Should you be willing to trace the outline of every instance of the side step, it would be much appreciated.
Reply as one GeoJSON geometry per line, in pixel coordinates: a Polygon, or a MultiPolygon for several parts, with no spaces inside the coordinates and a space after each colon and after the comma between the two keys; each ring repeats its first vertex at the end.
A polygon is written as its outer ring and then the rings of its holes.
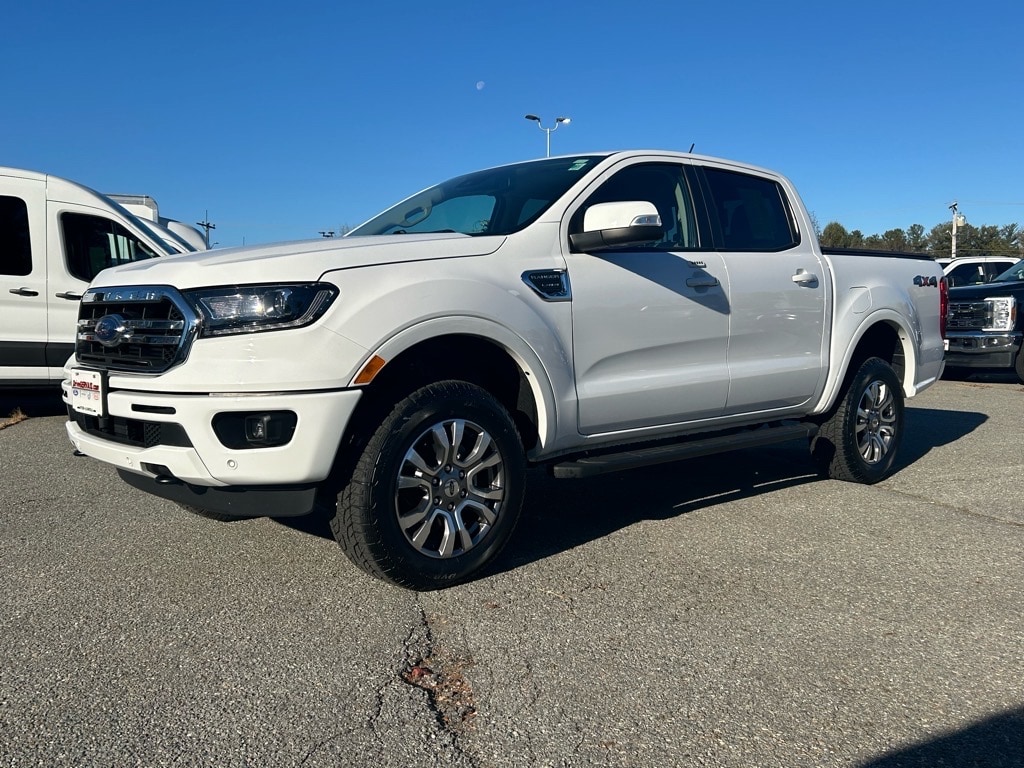
{"type": "Polygon", "coordinates": [[[579,479],[612,472],[676,461],[746,448],[763,446],[803,438],[810,438],[818,431],[817,425],[803,422],[787,422],[779,424],[688,439],[684,442],[665,444],[652,447],[584,457],[552,465],[553,476],[560,479],[579,479]]]}

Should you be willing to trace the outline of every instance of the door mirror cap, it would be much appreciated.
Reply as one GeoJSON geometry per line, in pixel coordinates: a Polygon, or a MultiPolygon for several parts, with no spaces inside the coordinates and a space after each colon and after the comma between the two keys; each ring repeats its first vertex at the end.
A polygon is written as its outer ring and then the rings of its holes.
{"type": "Polygon", "coordinates": [[[646,201],[623,201],[596,204],[588,208],[584,215],[583,232],[571,235],[570,240],[573,251],[584,252],[612,248],[635,246],[660,240],[664,233],[661,218],[654,204],[646,201]]]}

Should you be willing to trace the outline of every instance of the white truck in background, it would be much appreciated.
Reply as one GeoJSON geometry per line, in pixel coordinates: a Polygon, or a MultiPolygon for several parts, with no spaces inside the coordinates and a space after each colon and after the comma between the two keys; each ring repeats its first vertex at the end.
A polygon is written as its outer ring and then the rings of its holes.
{"type": "Polygon", "coordinates": [[[106,196],[77,183],[51,175],[28,170],[0,167],[0,387],[34,387],[60,384],[66,359],[73,353],[79,303],[90,282],[105,268],[144,259],[193,252],[195,248],[157,223],[143,221],[106,196]]]}
{"type": "MultiPolygon", "coordinates": [[[[326,509],[335,537],[353,563],[380,579],[414,589],[435,589],[474,577],[503,548],[520,518],[527,465],[546,466],[558,477],[574,478],[740,448],[804,438],[823,473],[833,478],[873,484],[893,471],[904,429],[904,403],[942,376],[945,285],[939,264],[926,255],[822,250],[797,191],[784,176],[753,166],[685,153],[628,150],[535,160],[466,174],[414,195],[338,239],[224,250],[131,264],[99,274],[81,301],[77,349],[63,382],[68,435],[77,452],[113,466],[127,483],[207,516],[290,516],[326,509]]],[[[665,483],[686,475],[683,468],[665,473],[665,483]]]]}
{"type": "Polygon", "coordinates": [[[1020,261],[1019,257],[1008,255],[1003,256],[962,256],[955,259],[943,257],[936,260],[942,265],[948,287],[955,287],[981,285],[989,283],[1020,261]]]}

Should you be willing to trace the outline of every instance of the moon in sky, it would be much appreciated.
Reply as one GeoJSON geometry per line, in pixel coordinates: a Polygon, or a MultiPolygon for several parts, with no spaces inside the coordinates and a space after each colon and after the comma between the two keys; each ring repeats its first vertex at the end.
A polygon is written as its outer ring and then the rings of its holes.
{"type": "Polygon", "coordinates": [[[475,86],[478,91],[483,90],[485,86],[485,82],[481,80],[482,81],[477,81],[475,86]]]}

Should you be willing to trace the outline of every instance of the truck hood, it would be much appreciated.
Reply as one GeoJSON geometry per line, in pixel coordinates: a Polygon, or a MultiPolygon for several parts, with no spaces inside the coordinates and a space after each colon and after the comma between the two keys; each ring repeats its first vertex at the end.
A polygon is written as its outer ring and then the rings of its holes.
{"type": "Polygon", "coordinates": [[[1020,296],[1024,291],[1024,281],[999,281],[973,286],[962,286],[950,288],[948,292],[950,301],[976,301],[991,297],[1013,295],[1020,296]]]}
{"type": "Polygon", "coordinates": [[[505,240],[505,236],[469,236],[457,233],[428,233],[311,240],[241,248],[219,249],[139,261],[102,271],[92,282],[92,286],[145,285],[169,285],[182,289],[252,283],[303,282],[318,280],[329,271],[385,264],[427,260],[481,256],[495,252],[505,240]]]}

